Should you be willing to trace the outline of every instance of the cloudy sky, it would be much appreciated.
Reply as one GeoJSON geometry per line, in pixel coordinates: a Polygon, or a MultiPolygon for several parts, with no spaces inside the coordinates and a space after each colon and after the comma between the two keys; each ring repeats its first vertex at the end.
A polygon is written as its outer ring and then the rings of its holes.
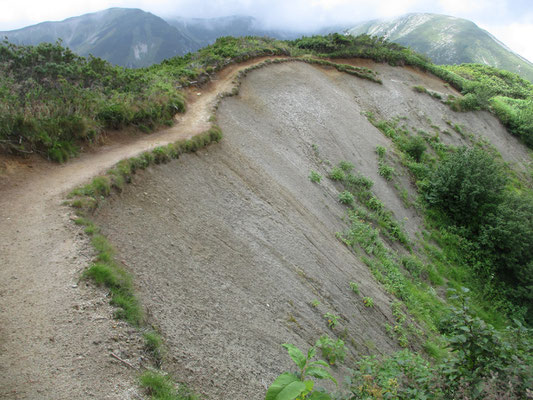
{"type": "Polygon", "coordinates": [[[440,13],[469,19],[491,33],[516,52],[533,62],[533,0],[88,0],[84,1],[68,0],[0,0],[0,30],[9,30],[48,20],[59,20],[112,7],[137,7],[160,16],[211,17],[233,15],[250,15],[262,20],[271,27],[300,30],[337,24],[347,24],[375,18],[388,18],[411,12],[427,12],[440,13]]]}

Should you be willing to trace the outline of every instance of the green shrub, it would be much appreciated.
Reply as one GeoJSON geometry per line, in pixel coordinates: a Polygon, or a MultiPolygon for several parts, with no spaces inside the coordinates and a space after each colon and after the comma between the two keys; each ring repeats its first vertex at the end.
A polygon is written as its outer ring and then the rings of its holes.
{"type": "Polygon", "coordinates": [[[349,173],[355,168],[354,164],[347,161],[342,161],[339,163],[339,167],[344,171],[347,173],[349,173]]]}
{"type": "Polygon", "coordinates": [[[322,176],[317,172],[312,170],[311,172],[310,170],[309,178],[311,182],[316,183],[320,183],[322,176]]]}
{"type": "Polygon", "coordinates": [[[339,194],[339,202],[346,205],[352,205],[354,202],[354,196],[348,191],[344,191],[339,194]]]}
{"type": "Polygon", "coordinates": [[[382,161],[380,161],[378,165],[378,173],[382,176],[388,181],[392,180],[394,172],[395,172],[394,168],[391,166],[382,161]]]}
{"type": "Polygon", "coordinates": [[[338,362],[343,364],[346,354],[344,343],[340,338],[336,342],[327,335],[322,335],[316,343],[316,347],[321,350],[322,357],[327,360],[330,365],[334,365],[338,362]]]}
{"type": "Polygon", "coordinates": [[[429,205],[442,210],[456,225],[468,226],[476,231],[479,226],[487,217],[490,213],[494,213],[501,200],[506,182],[502,169],[488,153],[477,148],[469,149],[461,147],[458,151],[438,165],[431,177],[425,191],[425,198],[429,205]]]}
{"type": "Polygon", "coordinates": [[[329,176],[329,178],[335,181],[343,181],[345,178],[345,172],[339,167],[335,167],[330,171],[329,176]]]}
{"type": "Polygon", "coordinates": [[[413,136],[415,137],[410,137],[403,147],[403,150],[417,162],[420,162],[423,154],[425,152],[426,148],[425,140],[419,136],[413,136]]]}
{"type": "Polygon", "coordinates": [[[354,175],[350,173],[345,176],[345,182],[347,186],[351,189],[355,189],[357,190],[364,189],[368,190],[372,188],[373,184],[373,181],[368,178],[361,175],[354,175]]]}
{"type": "Polygon", "coordinates": [[[381,159],[382,158],[386,155],[386,148],[382,146],[377,146],[376,149],[376,153],[377,153],[379,158],[381,159]]]}
{"type": "Polygon", "coordinates": [[[435,375],[429,363],[419,356],[412,353],[407,350],[404,350],[382,359],[372,356],[366,356],[357,362],[351,376],[347,379],[351,394],[341,399],[381,399],[385,398],[406,400],[417,399],[436,399],[441,398],[441,391],[435,385],[435,375]]]}
{"type": "Polygon", "coordinates": [[[169,148],[165,146],[161,146],[153,149],[152,152],[154,159],[155,164],[166,163],[171,160],[170,152],[170,148],[169,148]]]}

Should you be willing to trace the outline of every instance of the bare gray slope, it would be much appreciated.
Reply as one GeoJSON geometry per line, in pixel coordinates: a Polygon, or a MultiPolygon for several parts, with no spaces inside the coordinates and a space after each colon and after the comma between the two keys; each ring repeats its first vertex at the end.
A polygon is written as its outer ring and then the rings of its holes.
{"type": "MultiPolygon", "coordinates": [[[[335,238],[335,232],[343,230],[344,209],[337,201],[338,189],[325,178],[320,185],[312,184],[307,177],[311,169],[326,173],[329,168],[319,163],[311,145],[317,145],[322,158],[335,163],[345,159],[356,164],[356,169],[376,182],[374,191],[406,226],[411,236],[417,231],[420,221],[414,210],[405,208],[393,187],[377,174],[376,145],[390,147],[390,143],[361,113],[371,111],[382,118],[407,117],[411,127],[430,130],[432,125],[450,129],[445,120],[467,125],[470,132],[487,135],[509,161],[527,159],[527,152],[487,113],[455,114],[438,101],[412,90],[412,85],[423,85],[434,90],[452,93],[439,79],[411,70],[371,64],[382,74],[383,86],[330,70],[325,70],[301,63],[287,63],[255,71],[243,82],[239,97],[223,100],[217,116],[226,137],[221,144],[166,165],[149,170],[123,193],[100,210],[97,219],[135,276],[141,298],[169,346],[165,369],[212,399],[262,399],[267,384],[291,365],[281,344],[289,341],[305,349],[324,333],[344,338],[351,358],[368,351],[384,353],[397,349],[396,343],[387,336],[384,325],[391,321],[390,296],[377,284],[364,264],[335,238]],[[328,328],[324,316],[327,312],[340,316],[340,323],[333,331],[328,328]],[[372,296],[376,305],[374,309],[364,308],[361,296],[372,296]],[[361,297],[349,289],[350,280],[359,283],[361,297]],[[310,305],[315,298],[322,302],[316,309],[310,305]]],[[[467,140],[452,132],[442,139],[458,144],[467,140]]]]}

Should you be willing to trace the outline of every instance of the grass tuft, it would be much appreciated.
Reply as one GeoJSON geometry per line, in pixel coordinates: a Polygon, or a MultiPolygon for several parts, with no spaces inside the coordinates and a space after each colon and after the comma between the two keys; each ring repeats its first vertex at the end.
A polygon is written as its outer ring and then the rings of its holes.
{"type": "Polygon", "coordinates": [[[195,395],[183,384],[177,388],[170,377],[161,373],[153,371],[145,371],[140,378],[140,384],[142,388],[144,388],[152,400],[198,400],[198,397],[195,395]]]}

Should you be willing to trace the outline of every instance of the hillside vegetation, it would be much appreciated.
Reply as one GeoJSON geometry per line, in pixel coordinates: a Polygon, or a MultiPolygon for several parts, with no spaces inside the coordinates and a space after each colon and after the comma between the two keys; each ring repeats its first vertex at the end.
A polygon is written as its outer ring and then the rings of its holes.
{"type": "Polygon", "coordinates": [[[183,97],[171,79],[141,71],[115,67],[100,59],[92,57],[81,58],[59,44],[42,44],[38,46],[17,46],[4,42],[0,47],[0,146],[10,152],[22,154],[36,152],[52,160],[62,162],[77,153],[81,144],[97,142],[105,129],[117,129],[131,124],[146,132],[163,123],[171,124],[174,114],[186,110],[183,97]]]}
{"type": "Polygon", "coordinates": [[[308,55],[325,58],[340,58],[359,57],[396,65],[411,65],[433,73],[464,93],[466,97],[451,101],[457,110],[491,109],[508,128],[528,145],[533,147],[533,129],[532,84],[511,73],[477,65],[467,65],[455,67],[442,67],[434,65],[426,58],[400,45],[364,35],[355,38],[333,34],[326,36],[317,36],[288,41],[249,37],[237,39],[230,37],[220,38],[213,45],[182,57],[175,57],[146,69],[127,69],[113,66],[97,57],[79,57],[59,43],[34,46],[18,46],[4,42],[0,47],[0,97],[2,101],[0,112],[0,147],[10,152],[22,154],[37,152],[52,160],[61,162],[76,154],[83,143],[96,143],[104,131],[132,125],[143,131],[149,131],[159,124],[172,124],[174,114],[184,111],[185,105],[180,89],[194,81],[206,82],[211,74],[229,63],[237,62],[264,55],[281,55],[297,57],[308,55]]]}

